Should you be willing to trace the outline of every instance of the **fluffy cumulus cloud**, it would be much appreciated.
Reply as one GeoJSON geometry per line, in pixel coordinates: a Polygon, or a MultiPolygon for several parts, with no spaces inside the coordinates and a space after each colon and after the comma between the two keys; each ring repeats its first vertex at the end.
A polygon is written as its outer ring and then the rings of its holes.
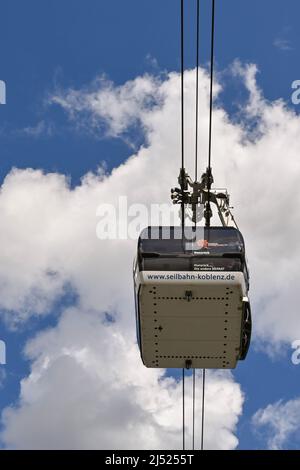
{"type": "MultiPolygon", "coordinates": [[[[181,448],[181,400],[182,384],[173,378],[164,377],[163,371],[158,369],[145,369],[139,358],[136,346],[124,334],[116,323],[104,322],[100,315],[72,308],[66,312],[55,330],[47,331],[28,344],[26,353],[33,362],[31,375],[22,382],[20,402],[18,408],[7,408],[3,417],[5,428],[4,436],[5,442],[11,448],[39,449],[76,448],[86,449],[95,448],[181,448]]],[[[241,411],[243,399],[239,385],[234,383],[230,375],[223,372],[208,375],[207,410],[205,442],[207,448],[233,448],[238,444],[234,432],[241,411]]],[[[187,423],[187,442],[191,443],[190,427],[192,389],[191,378],[186,383],[187,423]]],[[[196,429],[197,435],[200,440],[200,429],[196,429]]]]}
{"type": "Polygon", "coordinates": [[[68,90],[67,93],[63,90],[48,98],[50,104],[57,104],[67,110],[71,119],[86,130],[93,129],[99,133],[99,130],[107,136],[112,137],[117,137],[124,136],[130,126],[143,123],[146,110],[150,110],[161,102],[164,96],[160,81],[158,78],[151,76],[143,76],[130,81],[121,86],[113,86],[115,85],[103,76],[96,79],[93,84],[82,90],[68,90]],[[77,118],[79,112],[81,116],[80,122],[77,118]]]}
{"type": "MultiPolygon", "coordinates": [[[[96,237],[97,209],[101,203],[119,207],[119,196],[127,196],[127,205],[169,202],[169,187],[176,185],[180,154],[180,91],[178,74],[172,73],[163,78],[140,77],[117,88],[101,79],[85,89],[60,91],[50,101],[64,108],[74,123],[111,136],[123,136],[134,126],[144,132],[145,142],[128,160],[108,174],[100,168],[98,174],[87,174],[79,186],[71,189],[68,179],[62,175],[30,170],[13,170],[3,182],[0,199],[1,233],[0,292],[0,308],[7,322],[15,326],[35,315],[47,315],[70,287],[77,295],[76,306],[61,313],[57,327],[39,334],[28,344],[26,352],[32,363],[30,375],[23,380],[19,402],[3,413],[4,430],[1,437],[6,446],[20,448],[180,447],[180,383],[164,376],[162,371],[144,369],[140,362],[134,336],[134,313],[131,272],[136,242],[130,239],[100,240],[96,237]]],[[[251,289],[256,337],[266,341],[273,348],[300,335],[298,318],[297,285],[297,270],[300,254],[296,231],[299,224],[298,206],[300,195],[297,184],[300,171],[299,118],[280,101],[268,103],[255,84],[255,67],[236,64],[233,73],[241,77],[249,91],[249,101],[241,111],[239,124],[230,120],[219,100],[220,84],[215,87],[216,103],[213,127],[213,158],[215,183],[231,190],[235,213],[246,239],[251,272],[251,289]]],[[[230,375],[210,374],[207,390],[207,415],[206,446],[210,448],[236,448],[235,430],[243,400],[242,392],[230,375]]],[[[191,71],[186,73],[186,168],[192,172],[193,165],[195,74],[191,71]]],[[[200,163],[204,169],[207,152],[208,76],[201,69],[199,140],[201,144],[200,163]]],[[[126,222],[127,214],[119,213],[119,226],[126,222]]]]}
{"type": "Polygon", "coordinates": [[[277,402],[257,411],[253,418],[253,424],[256,430],[262,432],[262,437],[267,443],[268,448],[274,450],[283,449],[285,445],[289,440],[294,438],[297,442],[299,447],[300,431],[299,427],[300,417],[300,397],[286,402],[280,401],[277,402]]]}

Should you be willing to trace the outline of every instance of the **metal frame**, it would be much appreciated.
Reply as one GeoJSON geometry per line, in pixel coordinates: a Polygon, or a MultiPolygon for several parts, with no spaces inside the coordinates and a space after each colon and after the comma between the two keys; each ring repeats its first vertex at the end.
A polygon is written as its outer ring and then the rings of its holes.
{"type": "Polygon", "coordinates": [[[180,188],[171,188],[171,197],[173,204],[190,205],[192,210],[192,215],[191,220],[195,223],[201,219],[201,215],[199,209],[201,205],[204,207],[204,216],[208,227],[212,216],[212,212],[210,207],[210,203],[214,203],[216,205],[219,217],[223,226],[229,226],[231,221],[237,229],[238,228],[234,218],[231,212],[232,207],[230,207],[229,198],[230,200],[227,190],[211,190],[211,185],[213,182],[213,177],[211,171],[207,169],[206,173],[202,173],[201,182],[193,181],[184,168],[180,170],[178,181],[180,188]]]}

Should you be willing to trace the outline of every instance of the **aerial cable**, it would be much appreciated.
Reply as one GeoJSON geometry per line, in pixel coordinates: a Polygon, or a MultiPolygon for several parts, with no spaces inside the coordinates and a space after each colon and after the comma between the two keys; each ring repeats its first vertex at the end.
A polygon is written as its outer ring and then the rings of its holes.
{"type": "MultiPolygon", "coordinates": [[[[184,102],[184,0],[181,0],[181,173],[181,189],[183,192],[185,188],[183,175],[185,174],[184,161],[184,102]]],[[[182,231],[184,231],[185,219],[185,207],[183,199],[181,205],[181,217],[182,231]]]]}
{"type": "Polygon", "coordinates": [[[185,450],[185,370],[186,369],[182,368],[182,420],[182,430],[183,446],[183,450],[185,450]]]}
{"type": "Polygon", "coordinates": [[[210,90],[209,113],[209,139],[208,162],[208,167],[211,171],[211,160],[212,138],[212,122],[213,100],[213,89],[214,67],[214,40],[215,32],[214,34],[215,28],[215,0],[212,0],[212,17],[211,22],[212,20],[211,29],[211,46],[210,69],[210,90]]]}
{"type": "Polygon", "coordinates": [[[205,405],[205,369],[203,369],[202,376],[202,405],[201,424],[201,450],[205,449],[204,448],[204,423],[205,405]]]}
{"type": "MultiPolygon", "coordinates": [[[[212,9],[211,14],[211,35],[210,68],[209,105],[208,140],[208,162],[206,170],[202,175],[200,181],[197,181],[198,165],[199,127],[198,123],[199,119],[199,65],[200,13],[200,0],[197,0],[197,55],[196,60],[197,64],[196,71],[196,125],[195,148],[195,178],[194,182],[185,170],[184,165],[185,156],[184,139],[184,0],[181,0],[181,165],[178,179],[179,187],[171,189],[171,198],[174,204],[181,204],[182,233],[184,234],[185,218],[185,207],[191,208],[191,219],[194,223],[194,227],[196,230],[196,223],[200,218],[201,214],[199,208],[200,203],[204,208],[205,227],[209,228],[211,219],[213,215],[211,208],[211,203],[216,205],[221,222],[223,226],[228,226],[229,217],[231,214],[229,203],[229,196],[226,191],[219,193],[211,189],[213,181],[212,168],[212,134],[213,100],[214,66],[215,21],[215,0],[211,0],[212,9]]],[[[185,245],[182,250],[185,252],[185,245]]],[[[184,242],[184,235],[182,239],[184,242]]]]}
{"type": "Polygon", "coordinates": [[[196,129],[195,134],[195,181],[197,181],[198,171],[198,132],[199,102],[198,104],[199,98],[199,35],[200,23],[199,19],[200,13],[200,0],[197,0],[196,24],[196,109],[195,118],[196,122],[195,129],[196,129]]]}
{"type": "MultiPolygon", "coordinates": [[[[183,175],[185,174],[184,161],[184,0],[181,0],[181,16],[180,14],[181,32],[180,44],[181,50],[181,169],[180,173],[181,177],[181,181],[180,185],[183,192],[185,188],[184,185],[184,180],[183,175]]],[[[185,370],[186,369],[182,368],[182,428],[183,450],[185,450],[185,370]]],[[[184,237],[185,215],[185,209],[184,202],[182,199],[181,206],[181,214],[182,236],[182,240],[183,244],[184,237]]]]}
{"type": "Polygon", "coordinates": [[[184,0],[181,0],[181,167],[183,170],[184,166],[184,0]]]}
{"type": "Polygon", "coordinates": [[[193,369],[193,399],[192,397],[193,402],[193,406],[192,411],[193,409],[192,428],[192,450],[195,450],[195,369],[193,369]]]}
{"type": "Polygon", "coordinates": [[[211,157],[212,149],[212,122],[213,100],[213,89],[214,67],[214,48],[215,26],[215,0],[212,0],[211,26],[211,45],[210,68],[210,87],[209,110],[209,134],[208,157],[207,180],[208,197],[206,211],[207,216],[206,217],[206,226],[209,227],[210,225],[211,210],[210,209],[210,193],[212,181],[211,157]]]}
{"type": "MultiPolygon", "coordinates": [[[[208,157],[207,180],[208,196],[206,212],[207,212],[206,222],[206,226],[209,227],[210,225],[211,210],[210,209],[210,194],[212,179],[211,163],[212,137],[212,122],[213,100],[213,89],[214,67],[214,51],[215,29],[215,0],[212,0],[211,27],[211,46],[210,69],[210,90],[209,113],[209,138],[208,157]]],[[[203,369],[202,378],[202,408],[201,431],[201,451],[204,447],[204,426],[205,404],[205,369],[203,369]]]]}

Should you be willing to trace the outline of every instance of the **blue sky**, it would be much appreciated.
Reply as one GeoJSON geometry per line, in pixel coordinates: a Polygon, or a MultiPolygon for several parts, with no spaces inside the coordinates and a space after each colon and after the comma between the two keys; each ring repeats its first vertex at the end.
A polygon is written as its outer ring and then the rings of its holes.
{"type": "MultiPolygon", "coordinates": [[[[0,108],[2,161],[1,178],[5,175],[12,166],[42,168],[69,173],[76,182],[87,170],[96,168],[100,155],[110,154],[109,166],[114,166],[131,151],[118,141],[96,141],[83,135],[76,135],[69,129],[61,111],[56,109],[45,109],[44,103],[48,93],[58,86],[79,88],[93,80],[98,75],[104,73],[118,85],[147,71],[154,72],[147,56],[157,59],[158,69],[171,71],[179,69],[178,7],[175,0],[168,0],[151,2],[132,0],[128,3],[115,0],[109,2],[89,0],[88,4],[79,0],[60,2],[31,0],[25,3],[17,0],[2,1],[2,25],[0,33],[1,47],[1,79],[6,81],[8,106],[0,108]],[[54,138],[31,139],[14,135],[16,130],[35,125],[46,117],[48,122],[54,122],[57,132],[54,138]]],[[[256,63],[260,70],[259,83],[268,99],[289,98],[291,82],[298,77],[298,55],[299,31],[297,19],[299,6],[296,0],[267,2],[230,0],[222,9],[217,9],[216,24],[216,59],[219,71],[227,68],[235,58],[256,63]],[[292,50],[281,50],[273,44],[278,38],[289,43],[292,50]]],[[[201,63],[207,63],[209,55],[209,19],[208,2],[203,2],[201,29],[201,63]]],[[[193,33],[194,29],[192,2],[187,2],[186,23],[190,33],[186,41],[186,67],[194,67],[193,33]]],[[[230,98],[236,98],[237,89],[233,89],[226,103],[230,108],[230,98]]]]}
{"type": "MultiPolygon", "coordinates": [[[[101,161],[105,161],[109,171],[132,154],[132,149],[121,138],[113,139],[83,132],[75,128],[60,107],[49,104],[48,99],[56,90],[69,88],[80,89],[88,85],[98,76],[103,74],[118,86],[145,73],[156,74],[179,70],[179,0],[130,0],[126,2],[119,0],[50,0],[3,0],[1,4],[0,53],[0,79],[7,83],[7,104],[0,107],[0,138],[1,160],[0,173],[1,183],[12,167],[41,169],[69,175],[73,187],[87,171],[95,171],[101,161]],[[41,121],[44,131],[35,136],[32,131],[41,121]]],[[[300,77],[299,62],[300,32],[299,25],[300,3],[295,0],[244,0],[228,0],[217,6],[216,25],[216,65],[227,88],[221,96],[223,106],[232,117],[236,114],[239,104],[245,101],[244,91],[236,81],[227,79],[226,71],[237,57],[243,63],[256,63],[259,70],[257,80],[266,98],[273,101],[282,98],[291,105],[291,83],[300,77]]],[[[288,400],[298,396],[300,367],[292,364],[290,358],[292,351],[287,347],[285,353],[273,359],[252,347],[245,363],[239,364],[234,376],[246,394],[243,414],[238,426],[239,449],[262,448],[265,443],[252,431],[251,418],[257,410],[281,399],[288,400]]],[[[0,393],[0,409],[14,402],[18,397],[20,379],[28,374],[30,363],[23,358],[22,350],[28,339],[34,337],[37,332],[55,325],[62,309],[74,302],[74,293],[68,292],[52,307],[53,313],[42,320],[35,319],[13,331],[1,323],[0,336],[7,344],[6,380],[0,393]]],[[[193,42],[195,30],[194,1],[187,1],[186,16],[186,66],[191,69],[195,66],[193,42]]],[[[209,1],[204,0],[201,12],[201,63],[207,66],[209,55],[209,1]]],[[[291,440],[285,447],[296,448],[298,443],[291,440]]]]}

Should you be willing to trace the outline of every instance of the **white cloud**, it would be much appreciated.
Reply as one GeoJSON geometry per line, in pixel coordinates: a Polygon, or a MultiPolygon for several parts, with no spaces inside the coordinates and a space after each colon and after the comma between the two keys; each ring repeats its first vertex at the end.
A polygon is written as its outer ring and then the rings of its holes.
{"type": "Polygon", "coordinates": [[[282,51],[288,51],[293,50],[293,48],[290,40],[286,39],[282,37],[277,37],[273,42],[274,47],[275,47],[282,51]]]}
{"type": "MultiPolygon", "coordinates": [[[[18,253],[20,257],[5,258],[3,265],[3,278],[8,289],[13,289],[14,283],[8,280],[11,269],[13,278],[15,265],[21,260],[28,265],[29,273],[33,271],[26,258],[32,255],[36,275],[32,282],[26,273],[26,279],[18,289],[21,304],[25,294],[35,299],[39,296],[29,289],[49,290],[49,300],[68,279],[80,292],[82,301],[91,303],[94,309],[100,300],[98,290],[90,280],[96,271],[104,286],[103,293],[106,307],[114,303],[111,285],[103,269],[99,270],[100,259],[113,267],[118,254],[124,260],[122,266],[130,262],[134,252],[134,243],[123,241],[107,244],[94,238],[96,208],[101,201],[116,204],[119,195],[128,195],[129,203],[137,202],[146,204],[168,202],[170,187],[176,184],[180,154],[180,135],[179,108],[180,90],[177,74],[173,73],[165,81],[159,81],[147,75],[115,88],[106,81],[96,81],[90,89],[61,92],[52,99],[60,103],[75,120],[90,119],[92,124],[104,120],[110,135],[122,134],[138,118],[148,143],[147,147],[142,147],[123,165],[105,177],[88,175],[80,186],[71,191],[61,175],[44,175],[33,171],[15,172],[7,177],[2,190],[2,204],[4,216],[4,230],[14,231],[16,226],[22,226],[22,244],[19,239],[19,232],[12,237],[5,234],[9,251],[18,253]],[[19,206],[13,215],[6,213],[8,205],[19,206]],[[58,273],[48,283],[47,268],[58,273]],[[32,239],[31,230],[35,225],[39,225],[32,239]],[[35,192],[39,192],[39,205],[35,201],[35,192]],[[102,258],[104,252],[116,256],[102,258]],[[40,279],[45,279],[45,286],[41,285],[40,279]],[[150,178],[155,168],[155,178],[150,178]],[[85,241],[90,240],[88,250],[85,241]]],[[[300,252],[298,242],[299,212],[297,208],[300,198],[298,183],[300,170],[299,143],[300,118],[281,101],[269,102],[265,100],[255,81],[256,67],[252,65],[242,66],[236,62],[233,73],[240,75],[249,91],[250,97],[244,108],[244,120],[241,124],[232,123],[220,104],[214,112],[213,129],[213,166],[216,185],[227,187],[231,193],[237,219],[246,239],[251,272],[251,293],[254,309],[254,330],[263,338],[274,343],[295,340],[300,334],[298,315],[297,281],[300,252]],[[251,136],[246,120],[247,115],[252,124],[251,136]],[[288,320],[281,314],[287,310],[288,320]]],[[[192,173],[194,153],[194,71],[186,72],[186,166],[192,173]]],[[[199,125],[200,163],[203,170],[206,166],[207,144],[208,76],[201,69],[200,78],[200,121],[199,125]]],[[[120,271],[120,285],[126,285],[128,272],[122,267],[120,271]]],[[[22,270],[16,276],[22,278],[22,270]]]]}
{"type": "Polygon", "coordinates": [[[92,130],[97,132],[102,131],[106,136],[113,137],[120,137],[129,127],[141,123],[147,109],[151,110],[160,103],[161,81],[155,77],[150,76],[139,77],[134,80],[126,82],[126,84],[117,87],[103,76],[96,79],[92,85],[83,91],[70,89],[66,95],[65,90],[58,90],[57,93],[49,98],[49,104],[56,104],[63,107],[69,114],[70,118],[86,130],[92,130]],[[77,119],[77,113],[81,113],[81,118],[80,123],[77,119]]]}
{"type": "MultiPolygon", "coordinates": [[[[35,314],[46,314],[69,282],[78,295],[78,306],[63,314],[57,328],[38,336],[28,347],[28,353],[32,361],[31,375],[23,381],[19,405],[15,408],[9,408],[4,412],[5,429],[3,439],[7,446],[20,448],[61,447],[83,448],[98,447],[180,447],[180,428],[181,424],[179,398],[182,387],[170,379],[162,379],[162,371],[148,370],[142,366],[135,343],[134,316],[131,270],[136,242],[129,240],[101,241],[96,238],[96,209],[100,202],[117,203],[119,195],[127,195],[130,202],[159,202],[168,200],[170,184],[176,181],[178,162],[172,157],[177,153],[179,137],[174,131],[178,125],[178,78],[174,73],[166,83],[162,82],[156,91],[159,100],[164,99],[159,106],[149,106],[148,93],[155,88],[153,79],[145,77],[116,91],[115,97],[111,87],[108,110],[112,102],[120,106],[120,116],[116,110],[108,117],[109,126],[116,132],[121,132],[125,125],[130,125],[139,105],[139,116],[150,144],[148,148],[143,148],[125,164],[114,170],[111,174],[86,175],[81,185],[71,190],[64,176],[29,170],[15,170],[7,176],[2,187],[0,206],[3,228],[1,235],[6,248],[2,253],[0,275],[2,290],[0,298],[1,308],[6,310],[6,318],[14,324],[35,314]],[[161,169],[156,179],[162,183],[157,187],[149,177],[155,167],[161,169]],[[105,312],[110,312],[116,319],[115,323],[104,326],[105,312]],[[138,95],[132,103],[131,94],[138,95]]],[[[234,434],[243,399],[239,386],[227,375],[212,374],[207,389],[207,447],[234,448],[238,442],[234,434]]]]}
{"type": "MultiPolygon", "coordinates": [[[[76,309],[70,309],[64,313],[57,328],[41,334],[27,345],[27,355],[32,361],[32,372],[22,383],[19,407],[6,409],[3,418],[5,429],[2,437],[7,447],[22,449],[46,449],[137,448],[155,449],[172,448],[181,449],[181,384],[173,379],[164,377],[162,370],[145,368],[142,364],[131,335],[126,336],[118,324],[103,323],[102,316],[76,309]]],[[[222,372],[209,374],[206,398],[206,424],[205,447],[218,449],[235,448],[238,442],[233,434],[241,411],[243,399],[239,386],[233,382],[230,374],[222,372]]],[[[186,383],[187,417],[191,418],[191,378],[186,383]]],[[[191,443],[191,424],[187,430],[187,443],[191,443]]],[[[200,429],[196,426],[197,437],[200,442],[200,429]]],[[[197,409],[197,425],[201,423],[197,409]]],[[[199,395],[196,406],[201,404],[199,395]]]]}
{"type": "MultiPolygon", "coordinates": [[[[4,442],[11,447],[105,447],[110,436],[110,446],[121,447],[178,446],[178,406],[179,386],[160,377],[160,372],[143,369],[134,344],[134,314],[131,271],[136,242],[129,240],[101,241],[96,238],[96,210],[100,203],[117,204],[119,195],[127,195],[129,203],[160,203],[169,201],[169,189],[176,184],[180,157],[180,90],[178,74],[171,73],[165,81],[145,76],[118,87],[101,80],[94,83],[91,89],[61,92],[52,100],[65,108],[75,124],[82,120],[96,129],[104,124],[106,135],[122,136],[130,126],[138,124],[145,134],[147,145],[142,147],[125,163],[108,174],[86,175],[81,184],[71,190],[65,176],[30,170],[15,170],[8,175],[2,186],[0,201],[1,230],[0,277],[0,308],[5,311],[6,319],[15,325],[35,314],[46,314],[69,284],[77,292],[78,302],[75,309],[63,313],[57,328],[38,336],[28,347],[33,366],[30,376],[23,381],[19,407],[5,410],[4,442]],[[103,326],[106,311],[116,318],[115,324],[103,326]],[[129,424],[125,434],[120,422],[129,424]],[[124,416],[119,408],[120,399],[123,405],[124,416]],[[112,410],[112,416],[105,415],[105,410],[112,410]]],[[[300,335],[298,315],[297,281],[300,252],[298,238],[300,193],[298,184],[300,169],[299,117],[279,101],[271,103],[265,101],[255,82],[255,66],[237,67],[235,72],[242,76],[250,93],[250,102],[245,105],[245,122],[238,124],[232,123],[220,103],[214,112],[213,131],[213,163],[216,186],[227,186],[231,194],[237,219],[246,239],[251,271],[251,292],[253,307],[255,334],[274,348],[281,342],[293,340],[300,335]],[[251,121],[256,120],[257,132],[248,134],[247,115],[251,121]]],[[[239,388],[228,376],[211,375],[211,383],[208,387],[208,413],[207,446],[217,448],[233,448],[238,444],[234,434],[243,399],[239,388]]],[[[194,97],[195,73],[191,71],[186,73],[186,168],[192,172],[194,152],[194,97]]],[[[207,75],[200,70],[200,120],[199,124],[200,164],[203,170],[206,166],[208,121],[208,95],[209,83],[207,75]]]]}
{"type": "Polygon", "coordinates": [[[42,121],[38,121],[35,125],[26,127],[21,130],[17,131],[17,133],[21,135],[25,135],[29,137],[38,138],[41,136],[52,136],[54,131],[54,127],[52,123],[48,123],[44,120],[40,120],[42,121]]]}
{"type": "MultiPolygon", "coordinates": [[[[231,71],[234,77],[242,77],[245,85],[249,93],[249,99],[247,104],[244,110],[246,122],[252,117],[260,118],[265,110],[266,103],[263,96],[261,91],[258,87],[256,77],[257,77],[258,69],[255,64],[251,64],[243,65],[239,60],[235,60],[231,68],[231,71]]],[[[241,104],[241,108],[242,106],[245,104],[241,104]]]]}
{"type": "Polygon", "coordinates": [[[300,441],[300,397],[286,402],[281,401],[268,405],[266,408],[258,410],[255,414],[252,421],[256,429],[262,431],[262,437],[266,440],[268,448],[275,450],[284,448],[285,445],[294,435],[299,443],[300,441]]]}
{"type": "Polygon", "coordinates": [[[153,57],[149,52],[146,56],[145,61],[146,65],[147,65],[153,70],[159,71],[159,65],[157,59],[158,58],[153,57]]]}

